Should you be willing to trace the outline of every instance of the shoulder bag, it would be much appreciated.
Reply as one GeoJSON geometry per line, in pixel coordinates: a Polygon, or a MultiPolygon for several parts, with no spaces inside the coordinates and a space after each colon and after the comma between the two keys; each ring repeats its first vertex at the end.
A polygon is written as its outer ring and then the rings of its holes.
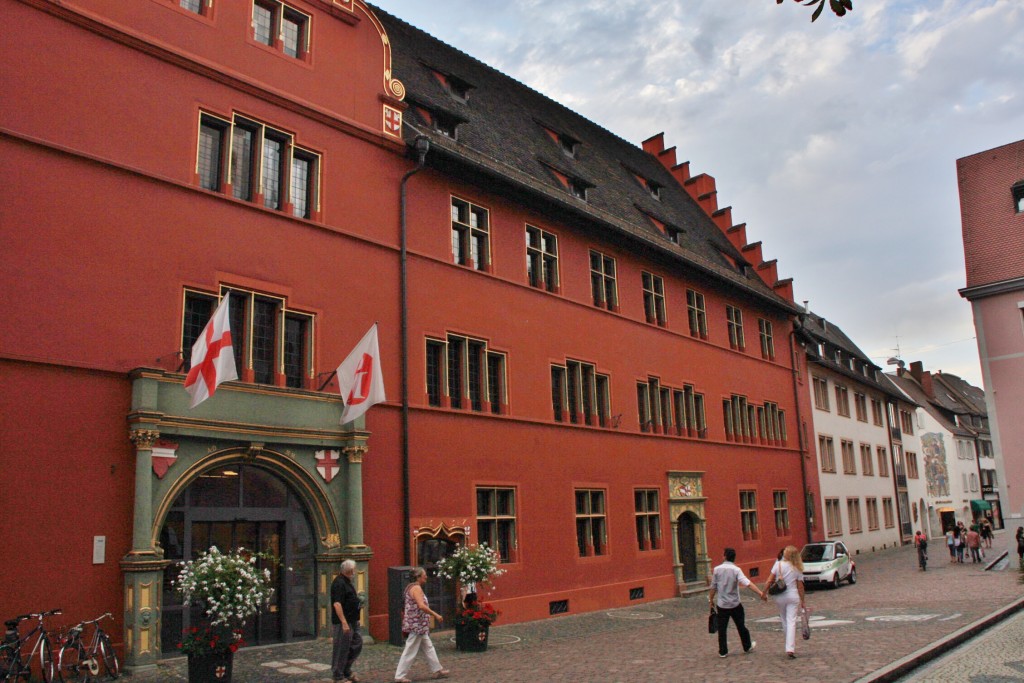
{"type": "Polygon", "coordinates": [[[787,589],[786,583],[782,576],[782,568],[780,564],[779,569],[779,573],[774,582],[771,583],[768,589],[768,594],[774,596],[784,593],[787,589]]]}

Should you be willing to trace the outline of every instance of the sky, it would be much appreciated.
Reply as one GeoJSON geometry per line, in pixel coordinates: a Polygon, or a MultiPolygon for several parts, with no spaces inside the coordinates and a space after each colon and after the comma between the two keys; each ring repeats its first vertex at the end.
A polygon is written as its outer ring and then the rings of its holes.
{"type": "Polygon", "coordinates": [[[970,304],[956,292],[966,285],[956,173],[956,159],[1024,139],[1024,4],[1018,0],[854,0],[854,11],[839,19],[827,10],[812,24],[811,10],[791,1],[780,5],[770,0],[376,0],[377,6],[544,94],[636,145],[659,132],[693,172],[715,176],[720,207],[731,206],[734,223],[746,223],[749,242],[762,241],[765,259],[777,258],[780,277],[793,277],[796,300],[840,327],[875,363],[883,367],[897,351],[904,362],[922,361],[926,370],[950,372],[983,386],[970,304]]]}

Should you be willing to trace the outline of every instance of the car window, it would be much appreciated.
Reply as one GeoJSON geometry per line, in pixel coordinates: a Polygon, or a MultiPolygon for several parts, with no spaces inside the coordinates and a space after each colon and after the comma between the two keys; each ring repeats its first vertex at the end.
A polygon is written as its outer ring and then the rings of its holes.
{"type": "Polygon", "coordinates": [[[843,544],[837,542],[836,547],[836,551],[837,555],[848,555],[848,552],[843,544]]]}
{"type": "Polygon", "coordinates": [[[833,559],[833,547],[829,544],[807,544],[802,550],[801,554],[803,562],[818,562],[829,561],[833,559]]]}

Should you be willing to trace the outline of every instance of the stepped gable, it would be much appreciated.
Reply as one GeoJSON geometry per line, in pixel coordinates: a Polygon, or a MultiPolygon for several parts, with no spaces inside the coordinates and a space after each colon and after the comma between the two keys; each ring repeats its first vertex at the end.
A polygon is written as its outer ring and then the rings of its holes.
{"type": "Polygon", "coordinates": [[[789,301],[793,301],[794,297],[791,278],[779,280],[776,259],[764,261],[761,242],[747,243],[746,224],[732,224],[731,207],[718,208],[718,203],[716,183],[714,177],[704,173],[692,177],[688,162],[677,163],[675,147],[665,148],[664,134],[660,133],[642,142],[643,150],[655,156],[728,239],[732,245],[743,253],[746,261],[754,267],[755,271],[765,284],[789,301]]]}
{"type": "Polygon", "coordinates": [[[478,181],[509,184],[515,193],[526,191],[534,204],[539,198],[572,215],[585,217],[588,229],[610,229],[609,237],[625,238],[632,249],[649,251],[713,277],[793,314],[800,310],[792,304],[791,284],[776,288],[774,262],[762,263],[759,247],[746,250],[716,225],[716,221],[662,162],[647,150],[628,142],[547,97],[374,6],[392,45],[393,73],[406,87],[405,139],[411,143],[418,134],[430,137],[432,146],[427,163],[439,163],[438,156],[472,168],[478,181]],[[458,125],[455,140],[434,130],[423,111],[458,125]],[[575,197],[566,187],[571,181],[586,187],[586,200],[575,197]],[[568,153],[564,147],[574,142],[575,154],[568,153]]]}

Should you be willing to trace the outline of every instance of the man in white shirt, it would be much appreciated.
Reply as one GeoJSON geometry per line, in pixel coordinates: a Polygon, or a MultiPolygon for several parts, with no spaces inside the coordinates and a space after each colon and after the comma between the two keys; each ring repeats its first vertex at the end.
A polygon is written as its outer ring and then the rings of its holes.
{"type": "Polygon", "coordinates": [[[714,568],[710,587],[709,602],[716,607],[718,623],[717,628],[719,647],[719,656],[723,658],[728,655],[727,636],[726,632],[730,618],[734,621],[745,653],[749,652],[756,647],[756,642],[751,640],[749,631],[746,627],[744,609],[740,601],[739,586],[747,587],[765,601],[768,596],[749,580],[740,568],[734,564],[737,552],[732,548],[725,548],[724,553],[725,561],[714,568]]]}

